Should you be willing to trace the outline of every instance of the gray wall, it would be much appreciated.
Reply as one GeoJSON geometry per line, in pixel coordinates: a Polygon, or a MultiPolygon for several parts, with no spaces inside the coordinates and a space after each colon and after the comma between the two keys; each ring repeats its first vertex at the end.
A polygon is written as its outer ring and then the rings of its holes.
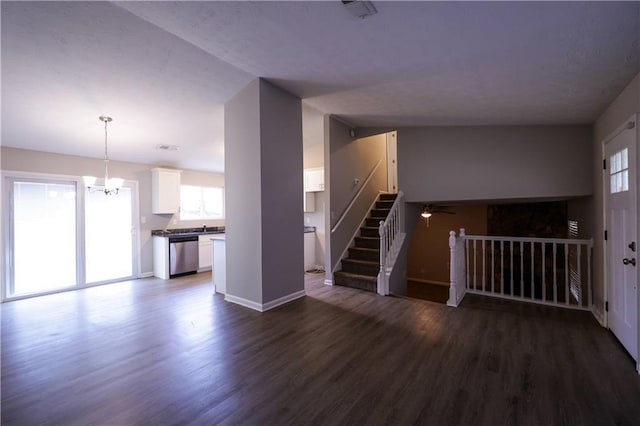
{"type": "MultiPolygon", "coordinates": [[[[111,160],[109,164],[110,175],[138,182],[139,197],[140,257],[141,267],[139,273],[143,275],[153,273],[153,252],[151,230],[156,229],[192,227],[198,227],[204,224],[208,226],[225,226],[225,220],[187,221],[180,221],[179,214],[173,215],[157,215],[151,213],[151,174],[150,169],[157,166],[145,164],[123,162],[111,160]],[[140,221],[142,217],[146,218],[146,224],[140,221]]],[[[100,159],[2,147],[1,167],[3,171],[14,171],[53,174],[80,177],[86,175],[98,175],[104,172],[104,160],[100,159]]],[[[184,170],[181,176],[181,183],[187,184],[213,186],[225,186],[224,174],[184,170]]]]}
{"type": "Polygon", "coordinates": [[[331,254],[331,269],[335,268],[343,252],[349,244],[354,234],[359,227],[370,206],[380,192],[387,191],[386,135],[382,134],[359,139],[352,138],[349,134],[349,127],[331,117],[329,134],[330,142],[330,163],[331,169],[330,178],[330,226],[333,228],[365,182],[368,176],[378,162],[381,162],[369,183],[358,198],[352,209],[348,212],[336,232],[331,234],[330,250],[331,254]],[[359,179],[359,184],[354,184],[355,178],[359,179]]]}
{"type": "Polygon", "coordinates": [[[261,133],[260,139],[261,155],[262,227],[262,262],[263,304],[304,289],[304,273],[303,192],[302,117],[301,100],[276,86],[260,79],[260,115],[261,133]]]}
{"type": "Polygon", "coordinates": [[[594,220],[593,232],[594,240],[594,253],[593,257],[594,267],[594,302],[598,315],[603,316],[604,308],[604,268],[603,233],[604,229],[603,220],[603,213],[604,205],[602,176],[603,142],[617,127],[621,125],[634,113],[640,113],[640,72],[601,115],[594,125],[593,142],[593,159],[592,163],[594,194],[591,210],[594,220]]]}
{"type": "Polygon", "coordinates": [[[404,191],[407,201],[430,201],[489,200],[583,196],[592,194],[592,171],[591,126],[469,126],[465,127],[436,127],[404,128],[398,129],[398,172],[399,188],[404,191]]]}
{"type": "Polygon", "coordinates": [[[225,155],[227,219],[226,224],[226,238],[227,294],[258,304],[264,304],[304,289],[303,262],[303,220],[302,123],[300,99],[261,79],[253,81],[225,105],[225,155]]]}

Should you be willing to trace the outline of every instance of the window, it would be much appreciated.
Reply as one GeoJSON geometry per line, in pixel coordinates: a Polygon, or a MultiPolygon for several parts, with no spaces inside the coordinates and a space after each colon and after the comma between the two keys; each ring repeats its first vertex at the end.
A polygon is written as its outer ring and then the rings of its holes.
{"type": "Polygon", "coordinates": [[[181,185],[180,190],[180,220],[187,220],[214,219],[220,219],[224,218],[224,191],[222,187],[208,187],[185,185],[181,185]]]}
{"type": "Polygon", "coordinates": [[[628,149],[626,148],[610,156],[610,186],[611,194],[627,191],[629,190],[629,184],[628,177],[629,173],[628,154],[628,149]]]}

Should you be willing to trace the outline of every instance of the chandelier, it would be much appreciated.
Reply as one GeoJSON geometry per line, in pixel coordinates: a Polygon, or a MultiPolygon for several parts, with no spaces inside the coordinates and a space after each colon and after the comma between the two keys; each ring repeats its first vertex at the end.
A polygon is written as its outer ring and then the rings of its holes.
{"type": "MultiPolygon", "coordinates": [[[[110,178],[108,170],[109,160],[107,142],[107,124],[112,121],[112,118],[108,116],[100,116],[99,118],[104,124],[105,131],[104,148],[104,161],[105,165],[104,178],[104,186],[102,189],[105,195],[116,195],[125,180],[118,178],[110,178]]],[[[95,185],[97,178],[93,176],[85,176],[83,177],[86,188],[87,187],[91,193],[96,190],[95,185]]]]}

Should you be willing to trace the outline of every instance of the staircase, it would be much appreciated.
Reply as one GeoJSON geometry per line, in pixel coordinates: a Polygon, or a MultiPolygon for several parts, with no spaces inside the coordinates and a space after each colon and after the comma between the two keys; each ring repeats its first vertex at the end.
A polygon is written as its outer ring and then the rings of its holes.
{"type": "Polygon", "coordinates": [[[368,291],[377,292],[377,277],[380,270],[380,246],[379,223],[387,218],[397,194],[381,194],[360,229],[360,235],[355,237],[353,246],[348,249],[348,257],[341,260],[342,270],[334,272],[334,284],[368,291]]]}

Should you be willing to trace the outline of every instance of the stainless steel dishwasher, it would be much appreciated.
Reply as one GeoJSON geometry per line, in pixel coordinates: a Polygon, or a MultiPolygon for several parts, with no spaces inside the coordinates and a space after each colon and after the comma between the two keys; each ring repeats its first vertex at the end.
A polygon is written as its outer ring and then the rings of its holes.
{"type": "Polygon", "coordinates": [[[169,272],[170,278],[197,272],[199,264],[198,236],[176,236],[174,237],[169,237],[169,264],[170,268],[169,272]]]}

